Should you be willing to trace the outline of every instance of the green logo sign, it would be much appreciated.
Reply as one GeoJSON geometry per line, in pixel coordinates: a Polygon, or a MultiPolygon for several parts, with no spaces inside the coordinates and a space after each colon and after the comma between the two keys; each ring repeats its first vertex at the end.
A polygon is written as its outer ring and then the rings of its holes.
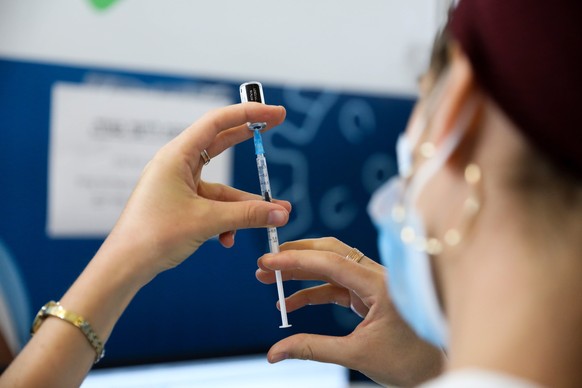
{"type": "Polygon", "coordinates": [[[89,1],[96,9],[100,10],[104,10],[108,8],[119,1],[120,0],[89,0],[89,1]]]}

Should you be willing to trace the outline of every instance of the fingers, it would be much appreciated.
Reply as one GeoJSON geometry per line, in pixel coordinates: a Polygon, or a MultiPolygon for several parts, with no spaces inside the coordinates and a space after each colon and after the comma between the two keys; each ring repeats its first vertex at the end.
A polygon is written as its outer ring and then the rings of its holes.
{"type": "Polygon", "coordinates": [[[234,231],[230,231],[224,232],[219,234],[218,238],[220,243],[226,248],[230,248],[235,245],[234,244],[235,240],[236,230],[234,231]]]}
{"type": "MultiPolygon", "coordinates": [[[[285,243],[280,246],[281,252],[286,251],[290,252],[294,250],[303,251],[309,250],[311,255],[319,255],[323,260],[325,258],[334,262],[340,259],[346,261],[346,256],[352,248],[335,238],[329,237],[324,238],[299,240],[285,243]]],[[[286,270],[282,274],[283,280],[319,280],[334,283],[334,280],[330,278],[327,274],[311,272],[303,268],[295,268],[286,270]]],[[[258,259],[258,264],[259,268],[256,272],[256,278],[263,283],[267,284],[271,284],[275,282],[275,276],[272,269],[263,264],[262,259],[258,259]]],[[[363,257],[358,264],[358,265],[367,267],[384,276],[384,267],[367,257],[363,257]]]]}
{"type": "MultiPolygon", "coordinates": [[[[261,196],[236,189],[222,184],[203,182],[201,182],[198,189],[198,194],[205,198],[225,202],[245,201],[252,200],[262,200],[261,196]]],[[[292,207],[288,201],[276,200],[272,202],[284,207],[289,212],[291,211],[292,207]]]]}
{"type": "Polygon", "coordinates": [[[285,109],[280,106],[274,106],[256,103],[245,103],[232,105],[210,111],[184,131],[176,139],[183,153],[198,160],[201,151],[210,147],[218,136],[218,143],[212,147],[212,153],[209,152],[210,157],[214,157],[227,148],[252,136],[252,132],[246,126],[246,122],[267,122],[267,130],[279,124],[285,119],[285,109]]]}
{"type": "MultiPolygon", "coordinates": [[[[350,247],[335,238],[328,237],[317,239],[306,239],[283,243],[280,247],[280,251],[303,250],[310,250],[312,255],[324,256],[330,260],[337,260],[346,256],[350,249],[350,247]]],[[[328,277],[324,277],[299,269],[293,269],[283,273],[283,280],[320,280],[329,281],[328,277]]],[[[274,282],[274,275],[271,269],[262,264],[262,260],[260,258],[258,262],[259,270],[257,273],[257,279],[262,282],[269,284],[274,282]]]]}
{"type": "Polygon", "coordinates": [[[234,239],[237,228],[247,228],[271,226],[281,226],[287,223],[292,206],[288,201],[275,200],[271,203],[263,201],[262,197],[258,195],[235,189],[226,185],[201,181],[198,187],[198,193],[201,197],[209,200],[212,205],[211,213],[213,218],[219,220],[218,224],[213,225],[213,230],[218,236],[219,241],[224,247],[229,248],[234,245],[234,239]],[[221,203],[229,203],[228,207],[221,205],[221,203]],[[227,231],[223,229],[231,227],[233,228],[227,231]]]}
{"type": "Polygon", "coordinates": [[[365,318],[369,311],[369,307],[363,303],[361,299],[352,291],[349,291],[351,303],[350,304],[350,309],[355,313],[361,318],[365,318]]]}
{"type": "Polygon", "coordinates": [[[287,311],[291,312],[309,305],[334,304],[349,308],[361,318],[365,317],[370,309],[352,292],[342,287],[331,284],[324,284],[299,291],[285,299],[286,303],[287,311]]]}
{"type": "MultiPolygon", "coordinates": [[[[208,232],[210,236],[216,235],[220,235],[226,232],[241,229],[271,226],[277,227],[285,225],[288,221],[289,217],[289,213],[284,207],[277,204],[263,201],[253,200],[248,201],[234,202],[227,202],[211,201],[212,207],[208,214],[214,219],[208,225],[210,229],[208,232]]],[[[222,243],[231,241],[226,237],[222,243]]]]}
{"type": "MultiPolygon", "coordinates": [[[[282,278],[284,281],[291,280],[317,280],[325,282],[334,282],[329,277],[322,274],[308,271],[301,268],[293,268],[282,272],[282,278]]],[[[263,256],[256,262],[259,268],[256,272],[256,279],[265,284],[270,284],[275,283],[276,280],[274,271],[263,263],[263,256]]],[[[327,257],[331,260],[338,259],[338,257],[335,253],[322,251],[305,251],[314,256],[317,255],[327,257]]],[[[297,252],[295,251],[287,251],[290,252],[297,252]]]]}
{"type": "Polygon", "coordinates": [[[345,257],[348,253],[351,247],[337,239],[332,237],[325,237],[323,238],[298,240],[284,243],[280,248],[283,250],[316,250],[333,252],[340,255],[345,257]]]}
{"type": "Polygon", "coordinates": [[[299,291],[286,298],[286,303],[287,311],[291,312],[308,305],[335,304],[348,308],[351,304],[349,291],[344,288],[329,284],[324,284],[299,291]]]}
{"type": "MultiPolygon", "coordinates": [[[[280,247],[281,251],[292,250],[312,250],[333,252],[345,259],[352,247],[333,237],[325,237],[323,238],[298,240],[284,243],[280,247]]],[[[374,267],[381,267],[380,265],[366,256],[360,260],[359,264],[374,267]]]]}
{"type": "Polygon", "coordinates": [[[206,149],[211,159],[212,158],[220,154],[225,150],[252,137],[253,137],[253,131],[249,130],[246,123],[236,127],[225,130],[219,133],[212,142],[212,143],[207,146],[206,149]]]}
{"type": "Polygon", "coordinates": [[[280,270],[284,273],[288,271],[296,271],[298,270],[328,278],[333,283],[354,291],[367,305],[371,305],[364,300],[367,298],[374,298],[380,288],[384,293],[384,270],[380,271],[376,268],[372,268],[347,260],[339,255],[323,255],[314,251],[304,250],[295,250],[291,251],[283,251],[277,254],[268,254],[263,256],[260,260],[260,264],[271,271],[280,270]]]}
{"type": "Polygon", "coordinates": [[[275,363],[287,359],[293,359],[312,360],[322,362],[339,364],[351,368],[353,357],[350,346],[346,342],[346,337],[335,337],[307,334],[297,334],[282,340],[274,345],[267,354],[267,358],[270,363],[275,363]]]}

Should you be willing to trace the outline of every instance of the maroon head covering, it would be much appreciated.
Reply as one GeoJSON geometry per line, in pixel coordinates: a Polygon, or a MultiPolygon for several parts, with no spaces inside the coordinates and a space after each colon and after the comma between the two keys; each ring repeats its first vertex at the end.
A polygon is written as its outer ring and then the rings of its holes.
{"type": "Polygon", "coordinates": [[[582,177],[582,0],[461,0],[453,13],[449,28],[453,36],[459,43],[471,62],[478,82],[500,106],[529,140],[559,165],[582,177]]]}

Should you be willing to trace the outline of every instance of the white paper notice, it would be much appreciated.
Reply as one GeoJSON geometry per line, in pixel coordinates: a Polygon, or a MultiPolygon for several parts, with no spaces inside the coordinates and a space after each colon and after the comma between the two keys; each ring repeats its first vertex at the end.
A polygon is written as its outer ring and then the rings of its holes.
{"type": "MultiPolygon", "coordinates": [[[[123,208],[144,167],[157,150],[209,110],[232,103],[231,99],[221,94],[211,93],[187,93],[86,84],[56,83],[52,89],[50,149],[49,154],[49,165],[47,235],[54,238],[87,237],[103,237],[110,231],[123,208]]],[[[231,184],[232,150],[227,150],[203,168],[203,180],[231,184]]]]}

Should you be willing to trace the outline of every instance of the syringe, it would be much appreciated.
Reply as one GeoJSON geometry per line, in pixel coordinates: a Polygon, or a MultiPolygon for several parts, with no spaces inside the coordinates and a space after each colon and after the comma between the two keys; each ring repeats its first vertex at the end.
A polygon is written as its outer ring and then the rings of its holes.
{"type": "MultiPolygon", "coordinates": [[[[254,139],[257,167],[259,176],[261,192],[262,196],[265,201],[272,202],[272,197],[266,160],[263,147],[261,135],[259,129],[254,129],[254,139]]],[[[275,272],[277,289],[282,323],[280,328],[286,328],[291,326],[288,322],[281,271],[277,270],[275,272]]],[[[271,253],[279,253],[279,244],[277,228],[275,227],[267,227],[269,247],[271,253]]]]}
{"type": "MultiPolygon", "coordinates": [[[[272,196],[267,166],[261,134],[261,131],[266,127],[266,123],[248,123],[248,128],[254,132],[254,142],[257,166],[262,197],[265,201],[272,202],[272,196]]],[[[262,85],[257,82],[250,82],[241,85],[240,89],[241,99],[243,102],[252,101],[264,103],[262,89],[262,85]]],[[[284,291],[281,271],[277,270],[275,272],[280,311],[282,323],[279,327],[282,328],[292,327],[288,322],[284,291]]],[[[279,244],[278,235],[276,227],[267,227],[269,247],[271,253],[279,253],[279,244]]]]}

